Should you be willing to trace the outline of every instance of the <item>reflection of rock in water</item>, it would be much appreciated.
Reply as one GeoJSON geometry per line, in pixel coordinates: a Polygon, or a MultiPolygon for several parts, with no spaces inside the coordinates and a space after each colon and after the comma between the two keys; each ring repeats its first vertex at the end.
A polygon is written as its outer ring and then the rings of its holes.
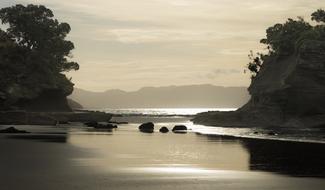
{"type": "Polygon", "coordinates": [[[325,177],[325,144],[308,143],[288,142],[281,141],[263,140],[255,140],[252,139],[248,140],[243,140],[242,143],[247,149],[250,154],[250,170],[260,170],[264,171],[277,172],[290,175],[297,176],[306,176],[321,177],[325,177]]]}

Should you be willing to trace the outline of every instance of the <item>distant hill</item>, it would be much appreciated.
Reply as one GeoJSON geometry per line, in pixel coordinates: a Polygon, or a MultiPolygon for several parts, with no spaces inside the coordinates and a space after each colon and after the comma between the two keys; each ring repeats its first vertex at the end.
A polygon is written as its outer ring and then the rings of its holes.
{"type": "Polygon", "coordinates": [[[218,107],[228,107],[226,108],[240,107],[248,101],[250,97],[247,90],[247,87],[223,87],[211,85],[191,85],[187,86],[178,86],[156,87],[144,87],[137,91],[128,92],[116,89],[110,90],[103,92],[93,92],[75,88],[73,93],[70,98],[80,103],[85,108],[190,108],[203,107],[207,108],[218,107]]]}

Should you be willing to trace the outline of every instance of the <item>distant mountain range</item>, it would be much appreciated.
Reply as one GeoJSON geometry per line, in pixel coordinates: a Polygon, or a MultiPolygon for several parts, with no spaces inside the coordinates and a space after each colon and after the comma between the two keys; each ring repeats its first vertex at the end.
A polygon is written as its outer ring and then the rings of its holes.
{"type": "Polygon", "coordinates": [[[78,102],[85,108],[213,108],[217,107],[232,108],[240,107],[248,101],[250,97],[247,90],[247,87],[225,87],[210,85],[205,85],[172,86],[162,87],[144,87],[137,91],[128,92],[116,89],[110,90],[103,92],[94,92],[76,88],[70,98],[78,102]]]}

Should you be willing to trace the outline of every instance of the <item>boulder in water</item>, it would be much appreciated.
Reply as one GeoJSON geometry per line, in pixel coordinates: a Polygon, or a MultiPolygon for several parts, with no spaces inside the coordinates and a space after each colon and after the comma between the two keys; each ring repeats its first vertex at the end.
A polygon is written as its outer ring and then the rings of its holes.
{"type": "Polygon", "coordinates": [[[142,132],[147,133],[153,133],[154,131],[154,124],[151,122],[146,122],[148,123],[144,123],[139,126],[139,130],[142,132]]]}
{"type": "Polygon", "coordinates": [[[168,133],[169,131],[169,129],[168,128],[164,126],[165,127],[161,127],[159,131],[162,133],[168,133]]]}
{"type": "Polygon", "coordinates": [[[175,133],[186,133],[188,129],[187,128],[185,125],[175,125],[173,129],[171,130],[175,133]]]}

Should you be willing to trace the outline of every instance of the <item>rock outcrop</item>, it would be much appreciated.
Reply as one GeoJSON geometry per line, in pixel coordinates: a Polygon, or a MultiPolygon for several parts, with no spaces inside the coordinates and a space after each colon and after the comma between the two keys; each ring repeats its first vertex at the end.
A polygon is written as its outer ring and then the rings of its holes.
{"type": "Polygon", "coordinates": [[[161,127],[159,130],[159,132],[164,133],[168,133],[169,131],[170,130],[166,127],[161,127]]]}
{"type": "Polygon", "coordinates": [[[175,125],[172,130],[174,133],[187,133],[187,129],[188,130],[186,126],[184,125],[175,125]]]}
{"type": "Polygon", "coordinates": [[[254,78],[248,90],[251,95],[249,102],[235,112],[209,112],[199,114],[193,119],[194,123],[217,126],[246,127],[294,126],[298,127],[302,126],[309,127],[324,125],[325,123],[325,46],[324,42],[320,43],[317,41],[305,41],[300,47],[294,55],[282,57],[270,57],[265,61],[256,77],[254,78]]]}
{"type": "Polygon", "coordinates": [[[154,131],[154,123],[150,122],[146,122],[148,123],[144,123],[139,126],[139,130],[144,133],[153,133],[154,131]]]}

